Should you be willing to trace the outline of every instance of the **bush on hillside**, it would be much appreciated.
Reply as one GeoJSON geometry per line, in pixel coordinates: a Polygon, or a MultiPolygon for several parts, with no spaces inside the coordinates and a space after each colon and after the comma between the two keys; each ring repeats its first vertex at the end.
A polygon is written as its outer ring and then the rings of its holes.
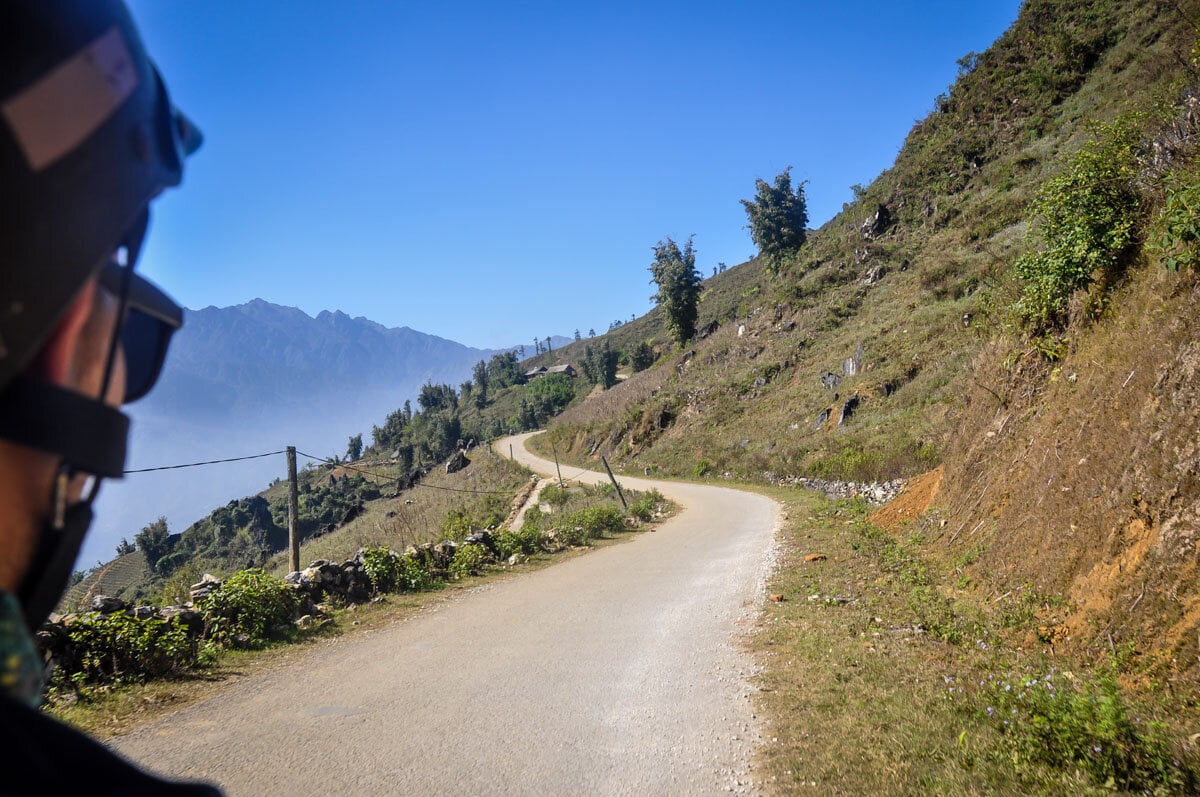
{"type": "Polygon", "coordinates": [[[367,575],[375,592],[380,594],[394,591],[397,587],[401,578],[402,569],[400,563],[400,557],[388,548],[382,547],[372,547],[363,550],[363,570],[367,575]]]}
{"type": "Polygon", "coordinates": [[[1200,184],[1194,178],[1179,172],[1172,172],[1165,177],[1166,197],[1164,205],[1157,218],[1150,236],[1152,248],[1158,256],[1160,265],[1167,270],[1176,272],[1182,269],[1200,270],[1200,194],[1200,184]]]}
{"type": "Polygon", "coordinates": [[[1089,288],[1099,277],[1115,277],[1137,240],[1140,199],[1135,183],[1137,172],[1136,150],[1141,134],[1131,117],[1105,127],[1073,157],[1065,171],[1045,184],[1034,201],[1031,233],[1043,246],[1020,257],[1014,267],[1023,287],[1016,305],[1017,314],[1039,334],[1065,327],[1069,300],[1076,291],[1089,288]]]}
{"type": "Polygon", "coordinates": [[[123,612],[106,615],[95,613],[85,614],[67,628],[69,643],[56,663],[50,682],[59,686],[79,686],[109,683],[134,683],[179,672],[196,663],[197,653],[184,628],[155,617],[141,620],[123,612]]]}
{"type": "Polygon", "coordinates": [[[514,554],[531,555],[543,549],[544,535],[536,524],[531,524],[527,513],[525,523],[519,531],[503,530],[497,536],[496,541],[501,554],[506,558],[514,554]]]}
{"type": "Polygon", "coordinates": [[[642,494],[636,501],[629,505],[629,514],[644,522],[649,521],[653,518],[654,513],[661,505],[665,503],[666,499],[659,491],[653,489],[642,494]]]}
{"type": "Polygon", "coordinates": [[[486,556],[485,549],[478,545],[462,545],[456,551],[449,568],[450,576],[455,579],[460,579],[470,575],[477,575],[482,570],[486,556]]]}
{"type": "Polygon", "coordinates": [[[439,585],[436,579],[422,563],[404,555],[397,560],[399,567],[397,586],[402,591],[421,591],[433,589],[439,585]]]}
{"type": "Polygon", "coordinates": [[[196,607],[205,618],[207,636],[221,644],[236,644],[240,646],[260,646],[277,634],[276,630],[291,623],[298,606],[298,598],[293,589],[284,581],[266,573],[260,567],[235,572],[217,589],[196,603],[196,607]]]}

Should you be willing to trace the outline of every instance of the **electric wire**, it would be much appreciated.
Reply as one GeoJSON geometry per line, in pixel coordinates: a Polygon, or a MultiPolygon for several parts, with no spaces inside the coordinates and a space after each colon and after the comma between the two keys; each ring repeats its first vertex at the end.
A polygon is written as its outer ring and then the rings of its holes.
{"type": "Polygon", "coordinates": [[[265,453],[245,456],[174,465],[128,470],[122,471],[123,475],[159,471],[179,469],[195,467],[207,465],[228,463],[246,460],[256,459],[286,453],[284,449],[265,453]]]}
{"type": "MultiPolygon", "coordinates": [[[[124,470],[123,475],[190,468],[208,465],[229,463],[262,458],[287,453],[285,449],[260,454],[148,468],[124,470]]],[[[397,477],[381,473],[352,465],[313,455],[297,450],[297,454],[308,459],[339,467],[362,474],[387,481],[397,481],[397,477]]],[[[504,491],[464,489],[418,482],[409,486],[463,493],[505,495],[510,494],[504,491]]],[[[581,471],[574,478],[587,471],[581,471]]]]}

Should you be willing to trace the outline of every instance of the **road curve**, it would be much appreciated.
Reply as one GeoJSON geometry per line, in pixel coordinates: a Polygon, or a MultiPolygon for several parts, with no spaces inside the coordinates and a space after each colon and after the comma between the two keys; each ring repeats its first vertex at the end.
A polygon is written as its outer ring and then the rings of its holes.
{"type": "MultiPolygon", "coordinates": [[[[777,520],[777,505],[763,497],[723,488],[622,478],[622,486],[658,489],[687,509],[650,533],[531,573],[471,590],[405,622],[302,654],[286,664],[234,684],[220,694],[110,742],[123,755],[163,774],[216,781],[232,795],[366,794],[703,794],[750,791],[749,767],[757,732],[749,697],[752,663],[738,641],[759,605],[777,520]]],[[[553,473],[553,465],[524,451],[525,435],[501,441],[495,448],[544,473],[553,473]]],[[[597,481],[605,476],[566,467],[567,480],[597,481]]]]}

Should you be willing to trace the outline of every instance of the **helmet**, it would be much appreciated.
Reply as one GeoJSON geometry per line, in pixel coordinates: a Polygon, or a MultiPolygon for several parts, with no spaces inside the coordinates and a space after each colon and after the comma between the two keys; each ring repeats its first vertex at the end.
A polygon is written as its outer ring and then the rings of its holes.
{"type": "Polygon", "coordinates": [[[4,259],[0,269],[0,437],[55,454],[60,462],[51,512],[18,592],[28,625],[35,629],[58,601],[91,519],[91,507],[101,478],[122,475],[129,419],[100,400],[33,378],[24,372],[87,282],[94,278],[121,299],[121,337],[109,347],[109,374],[117,345],[122,345],[130,365],[125,400],[144,395],[157,376],[171,333],[183,322],[180,308],[132,270],[148,223],[148,205],[162,190],[181,182],[183,158],[200,146],[200,133],[171,104],[157,71],[149,60],[127,10],[121,0],[1,0],[0,5],[0,251],[4,259]],[[95,475],[88,499],[67,507],[67,479],[78,472],[95,475]]]}
{"type": "Polygon", "coordinates": [[[123,246],[136,251],[148,202],[164,189],[181,182],[183,157],[199,147],[200,133],[171,106],[163,83],[148,58],[128,12],[121,0],[6,0],[0,4],[0,251],[5,259],[0,271],[0,391],[37,353],[82,286],[123,246]]]}

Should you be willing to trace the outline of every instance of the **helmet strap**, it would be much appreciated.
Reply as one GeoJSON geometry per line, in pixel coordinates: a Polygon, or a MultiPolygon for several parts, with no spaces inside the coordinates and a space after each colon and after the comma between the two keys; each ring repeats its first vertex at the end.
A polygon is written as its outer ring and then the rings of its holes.
{"type": "Polygon", "coordinates": [[[92,505],[94,494],[87,499],[68,506],[66,492],[71,476],[64,466],[55,481],[54,514],[42,529],[37,550],[18,593],[26,624],[31,631],[39,629],[58,604],[69,581],[72,570],[93,516],[92,505]]]}

